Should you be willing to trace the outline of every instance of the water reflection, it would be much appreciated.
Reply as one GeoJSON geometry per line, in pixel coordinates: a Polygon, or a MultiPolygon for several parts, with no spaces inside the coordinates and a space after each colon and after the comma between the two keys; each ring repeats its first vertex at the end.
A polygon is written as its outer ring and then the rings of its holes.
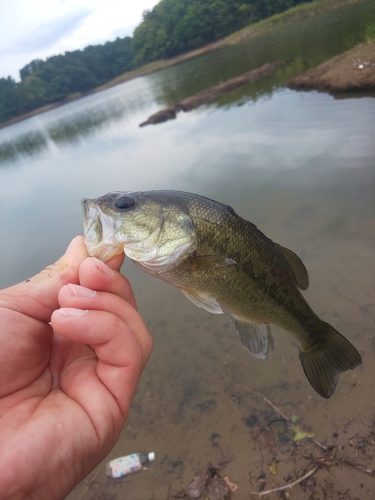
{"type": "MultiPolygon", "coordinates": [[[[272,29],[272,33],[264,33],[240,44],[226,46],[213,53],[206,53],[194,59],[152,75],[151,80],[156,101],[162,106],[169,106],[203,90],[261,66],[265,63],[283,60],[285,64],[283,70],[278,71],[270,80],[272,83],[266,93],[283,85],[297,74],[330,58],[346,50],[363,39],[366,26],[371,19],[375,20],[375,4],[368,0],[359,4],[349,5],[316,17],[307,18],[298,22],[272,29]]],[[[255,85],[255,89],[260,87],[255,85]]]]}
{"type": "Polygon", "coordinates": [[[113,88],[106,92],[98,93],[70,103],[0,130],[0,167],[10,163],[15,163],[20,160],[39,155],[46,151],[53,152],[54,149],[70,145],[74,146],[83,139],[101,132],[103,128],[120,121],[125,122],[140,110],[150,105],[153,100],[150,85],[146,78],[141,78],[113,88]]]}
{"type": "Polygon", "coordinates": [[[93,112],[83,113],[75,117],[73,121],[66,119],[59,122],[51,126],[47,129],[47,133],[54,142],[59,145],[63,145],[68,143],[73,144],[77,142],[81,139],[97,131],[109,121],[117,121],[122,117],[124,110],[120,108],[113,107],[109,112],[103,109],[97,109],[93,112]]]}
{"type": "Polygon", "coordinates": [[[27,132],[17,132],[28,127],[20,124],[13,125],[8,132],[4,129],[0,131],[0,165],[16,163],[18,159],[42,154],[54,145],[60,147],[76,143],[103,130],[110,125],[131,119],[136,127],[155,111],[174,104],[197,93],[269,62],[283,60],[284,64],[271,75],[224,96],[208,105],[210,109],[224,107],[240,106],[249,101],[255,102],[262,97],[270,97],[289,80],[303,71],[347,49],[350,44],[361,40],[366,26],[375,16],[375,3],[367,0],[359,4],[347,5],[335,11],[275,29],[272,34],[266,33],[238,45],[224,47],[218,51],[205,54],[184,63],[126,83],[99,94],[93,95],[29,120],[35,127],[31,126],[27,132]],[[7,136],[11,138],[1,141],[1,137],[7,136]],[[141,116],[135,121],[134,116],[141,116]]]}
{"type": "Polygon", "coordinates": [[[19,156],[32,157],[37,154],[42,152],[48,148],[47,140],[41,132],[33,131],[21,135],[11,140],[0,143],[0,165],[17,161],[19,156]]]}
{"type": "Polygon", "coordinates": [[[40,131],[34,131],[22,134],[14,139],[0,143],[0,165],[15,162],[21,157],[32,157],[42,153],[50,148],[51,141],[57,146],[72,145],[77,144],[82,139],[100,131],[103,126],[107,126],[112,122],[116,122],[120,120],[126,111],[126,107],[115,104],[106,109],[100,107],[92,109],[58,120],[52,124],[47,126],[40,131]]]}

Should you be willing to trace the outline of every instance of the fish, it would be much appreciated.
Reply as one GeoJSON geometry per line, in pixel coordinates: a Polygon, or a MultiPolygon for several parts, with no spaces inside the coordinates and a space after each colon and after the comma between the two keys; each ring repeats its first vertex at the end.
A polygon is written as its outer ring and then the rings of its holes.
{"type": "Polygon", "coordinates": [[[278,244],[266,236],[252,223],[241,217],[229,206],[200,195],[172,190],[162,191],[112,192],[95,199],[83,199],[82,204],[85,241],[89,255],[94,256],[105,262],[115,255],[123,252],[142,270],[178,288],[197,306],[213,314],[231,313],[237,332],[244,347],[255,357],[263,360],[269,358],[276,349],[270,325],[276,325],[292,335],[298,341],[300,361],[304,372],[313,389],[324,398],[329,398],[335,390],[340,373],[356,367],[362,362],[361,356],[355,347],[334,328],[315,314],[299,290],[306,290],[309,285],[308,273],[301,259],[292,251],[278,244]]]}

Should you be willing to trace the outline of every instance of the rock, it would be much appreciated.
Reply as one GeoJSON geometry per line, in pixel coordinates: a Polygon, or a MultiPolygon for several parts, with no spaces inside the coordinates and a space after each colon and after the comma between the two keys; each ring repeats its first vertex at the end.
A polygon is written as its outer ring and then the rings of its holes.
{"type": "Polygon", "coordinates": [[[150,116],[147,121],[143,122],[138,126],[142,127],[145,126],[149,124],[155,124],[164,122],[176,118],[176,112],[174,106],[172,106],[158,112],[150,116]]]}

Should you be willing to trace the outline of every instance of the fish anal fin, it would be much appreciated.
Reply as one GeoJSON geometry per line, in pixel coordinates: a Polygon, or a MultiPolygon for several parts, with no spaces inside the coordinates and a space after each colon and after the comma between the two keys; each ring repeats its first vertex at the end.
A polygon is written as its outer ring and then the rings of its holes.
{"type": "Polygon", "coordinates": [[[300,351],[300,360],[306,376],[314,389],[319,395],[326,399],[330,397],[334,391],[338,381],[338,377],[340,373],[356,367],[362,362],[361,356],[355,347],[343,336],[327,323],[322,321],[322,328],[324,331],[324,341],[315,346],[311,349],[306,351],[300,351]]]}
{"type": "Polygon", "coordinates": [[[211,313],[216,314],[222,314],[223,312],[221,307],[214,297],[199,291],[185,289],[181,289],[182,293],[192,302],[198,307],[206,310],[211,313]]]}
{"type": "Polygon", "coordinates": [[[232,259],[226,257],[213,255],[209,255],[205,256],[190,256],[191,268],[191,272],[201,272],[213,269],[236,265],[238,263],[232,259]]]}
{"type": "Polygon", "coordinates": [[[288,261],[292,268],[296,279],[298,288],[302,290],[307,290],[309,283],[309,278],[307,270],[301,259],[292,251],[280,245],[275,243],[284,256],[288,261]]]}
{"type": "Polygon", "coordinates": [[[275,342],[271,332],[270,325],[268,324],[261,324],[253,322],[232,315],[235,322],[236,330],[240,337],[240,339],[245,348],[253,355],[259,359],[266,359],[271,356],[275,348],[275,342]]]}

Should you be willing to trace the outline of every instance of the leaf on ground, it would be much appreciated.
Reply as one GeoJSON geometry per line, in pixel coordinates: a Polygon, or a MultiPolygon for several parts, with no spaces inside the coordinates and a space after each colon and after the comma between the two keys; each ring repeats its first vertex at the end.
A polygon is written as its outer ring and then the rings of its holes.
{"type": "Polygon", "coordinates": [[[312,433],[302,432],[299,428],[298,426],[291,426],[291,428],[295,433],[295,435],[293,439],[295,442],[306,438],[313,438],[314,436],[314,434],[312,433]]]}
{"type": "Polygon", "coordinates": [[[269,465],[269,469],[271,473],[271,474],[275,475],[277,474],[276,463],[274,460],[270,466],[269,465]]]}

